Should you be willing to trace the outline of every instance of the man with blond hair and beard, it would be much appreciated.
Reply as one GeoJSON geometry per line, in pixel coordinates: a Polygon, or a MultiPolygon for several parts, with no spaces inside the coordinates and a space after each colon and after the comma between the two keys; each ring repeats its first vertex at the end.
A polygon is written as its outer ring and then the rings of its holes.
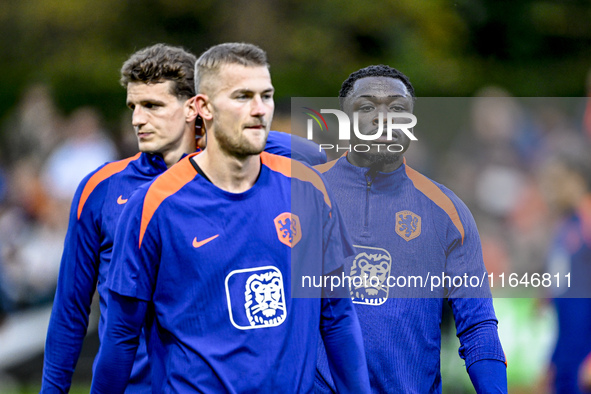
{"type": "Polygon", "coordinates": [[[140,188],[126,204],[116,236],[113,264],[107,281],[109,302],[106,333],[99,355],[91,392],[121,393],[128,379],[143,321],[148,322],[153,392],[271,392],[302,393],[313,392],[318,339],[322,336],[327,350],[330,369],[337,388],[343,392],[367,393],[370,387],[357,317],[348,298],[319,297],[301,297],[293,269],[316,275],[341,275],[345,256],[352,252],[349,240],[341,225],[340,214],[320,175],[309,167],[286,158],[263,152],[274,112],[273,89],[265,52],[254,45],[232,43],[213,46],[196,63],[196,106],[208,132],[207,146],[202,153],[185,158],[155,181],[140,188]]]}
{"type": "MultiPolygon", "coordinates": [[[[46,341],[42,388],[42,392],[68,392],[87,328],[90,308],[95,289],[98,289],[100,304],[99,338],[102,342],[105,331],[105,319],[108,308],[105,283],[113,252],[113,242],[118,219],[130,196],[139,186],[153,180],[186,155],[195,151],[195,125],[197,114],[195,103],[194,67],[197,57],[181,48],[160,43],[135,52],[123,65],[121,71],[121,83],[127,90],[126,104],[132,112],[132,122],[136,135],[140,152],[133,157],[103,165],[88,175],[80,184],[73,200],[56,293],[46,341]]],[[[272,137],[266,147],[270,151],[308,161],[311,165],[323,161],[315,146],[295,141],[292,148],[289,135],[273,131],[272,137]]],[[[127,391],[129,393],[150,391],[150,373],[144,339],[142,334],[127,391]]]]}

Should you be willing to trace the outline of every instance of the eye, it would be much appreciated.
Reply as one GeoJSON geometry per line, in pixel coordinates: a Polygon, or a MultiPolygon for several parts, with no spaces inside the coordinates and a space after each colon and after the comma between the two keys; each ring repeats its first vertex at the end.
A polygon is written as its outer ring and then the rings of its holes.
{"type": "Polygon", "coordinates": [[[250,99],[252,95],[248,92],[246,91],[242,92],[236,92],[234,99],[243,101],[246,100],[250,99]]]}
{"type": "Polygon", "coordinates": [[[401,105],[394,105],[390,107],[391,112],[392,111],[401,112],[405,112],[407,111],[405,106],[401,105]]]}
{"type": "Polygon", "coordinates": [[[273,98],[273,94],[269,93],[265,94],[262,95],[263,100],[272,100],[273,98]]]}
{"type": "Polygon", "coordinates": [[[370,112],[374,110],[375,108],[374,106],[370,105],[362,105],[359,109],[360,112],[370,112]]]}

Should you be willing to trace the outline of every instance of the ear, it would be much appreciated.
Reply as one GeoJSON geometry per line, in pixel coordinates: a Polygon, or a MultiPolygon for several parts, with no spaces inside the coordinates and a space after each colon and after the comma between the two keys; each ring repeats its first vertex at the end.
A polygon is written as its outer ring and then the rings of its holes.
{"type": "Polygon", "coordinates": [[[205,120],[210,121],[213,119],[213,114],[211,110],[211,106],[209,98],[206,94],[198,94],[195,98],[195,103],[198,114],[205,120]]]}
{"type": "Polygon", "coordinates": [[[195,96],[185,101],[184,107],[185,113],[185,119],[187,123],[193,122],[198,115],[198,112],[195,100],[195,96]]]}

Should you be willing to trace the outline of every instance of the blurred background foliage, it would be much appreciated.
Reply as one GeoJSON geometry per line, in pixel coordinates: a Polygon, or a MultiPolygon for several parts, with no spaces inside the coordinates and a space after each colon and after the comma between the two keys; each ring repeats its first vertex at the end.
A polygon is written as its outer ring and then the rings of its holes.
{"type": "Polygon", "coordinates": [[[124,108],[125,92],[118,84],[119,68],[128,55],[140,48],[158,42],[180,45],[198,54],[210,46],[223,41],[246,41],[256,43],[268,51],[279,102],[293,96],[334,96],[348,73],[370,64],[385,63],[401,69],[410,76],[420,96],[471,96],[482,86],[493,84],[502,86],[516,96],[583,96],[585,75],[591,63],[591,3],[585,0],[552,1],[548,0],[469,0],[447,1],[382,0],[369,2],[329,0],[321,2],[306,0],[199,0],[30,0],[18,1],[0,0],[0,34],[2,38],[0,62],[0,121],[14,107],[27,87],[38,82],[49,86],[60,110],[67,113],[83,105],[97,106],[107,121],[114,125],[124,108]]]}

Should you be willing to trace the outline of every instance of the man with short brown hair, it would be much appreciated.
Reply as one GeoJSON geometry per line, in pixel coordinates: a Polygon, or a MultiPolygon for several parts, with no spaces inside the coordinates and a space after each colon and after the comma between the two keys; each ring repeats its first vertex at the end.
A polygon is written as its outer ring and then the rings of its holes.
{"type": "MultiPolygon", "coordinates": [[[[127,105],[133,111],[132,120],[141,153],[123,160],[105,164],[85,177],[80,184],[73,200],[56,293],[46,341],[42,388],[41,392],[68,392],[87,328],[94,290],[98,288],[100,303],[99,339],[103,338],[107,309],[105,281],[112,254],[113,241],[118,218],[133,191],[142,184],[152,180],[178,161],[182,156],[195,151],[195,136],[194,125],[197,114],[193,98],[193,66],[197,57],[181,48],[159,44],[135,52],[125,63],[121,70],[121,83],[127,90],[127,105]]],[[[143,334],[132,373],[126,392],[144,392],[150,388],[150,373],[143,334]]]]}

